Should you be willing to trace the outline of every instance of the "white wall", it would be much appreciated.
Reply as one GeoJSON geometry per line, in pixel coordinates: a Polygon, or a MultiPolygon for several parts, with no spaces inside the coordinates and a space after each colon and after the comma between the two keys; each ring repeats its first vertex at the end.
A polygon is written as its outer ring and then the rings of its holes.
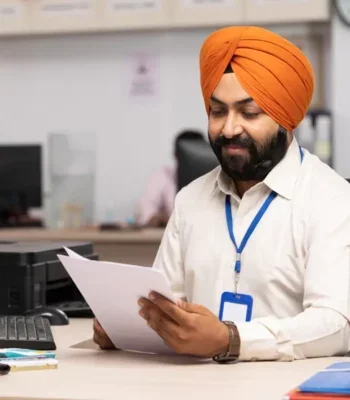
{"type": "MultiPolygon", "coordinates": [[[[198,54],[202,43],[211,30],[206,28],[185,31],[122,33],[0,39],[0,143],[11,142],[40,142],[46,144],[46,137],[49,132],[95,132],[97,136],[97,183],[95,199],[96,208],[95,221],[102,221],[107,209],[113,204],[118,218],[125,218],[133,214],[135,206],[147,180],[156,168],[172,162],[172,139],[180,129],[187,127],[197,127],[206,132],[206,117],[199,82],[198,54]],[[145,101],[136,101],[128,96],[127,91],[130,64],[128,56],[140,52],[145,52],[159,56],[159,92],[156,98],[145,101]]],[[[301,24],[269,27],[289,37],[304,37],[312,33],[309,26],[301,24]]],[[[45,179],[45,192],[50,189],[46,170],[45,179]]]]}
{"type": "MultiPolygon", "coordinates": [[[[0,40],[0,142],[45,142],[48,132],[95,132],[98,138],[97,161],[96,220],[103,220],[106,207],[115,204],[117,216],[124,217],[132,214],[146,180],[157,167],[172,162],[172,139],[179,130],[185,127],[197,127],[206,130],[205,112],[200,90],[198,68],[198,54],[202,41],[210,31],[196,30],[189,33],[184,31],[169,33],[137,33],[4,39],[0,40]],[[128,54],[147,52],[160,56],[158,95],[153,99],[135,101],[127,95],[125,77],[130,76],[128,54]]],[[[50,190],[46,174],[45,191],[50,190]]]]}
{"type": "Polygon", "coordinates": [[[332,102],[332,109],[334,121],[334,142],[335,170],[346,178],[350,178],[350,111],[349,107],[350,85],[350,78],[349,74],[350,68],[350,28],[345,26],[340,20],[338,16],[334,15],[332,20],[331,67],[331,84],[332,90],[331,94],[332,102]]]}

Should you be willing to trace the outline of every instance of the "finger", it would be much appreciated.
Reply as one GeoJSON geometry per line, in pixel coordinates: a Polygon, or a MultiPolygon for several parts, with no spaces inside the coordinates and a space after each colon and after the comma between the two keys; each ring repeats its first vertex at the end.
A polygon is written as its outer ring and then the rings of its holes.
{"type": "Polygon", "coordinates": [[[146,320],[148,324],[152,329],[156,330],[159,325],[162,321],[166,321],[169,323],[174,324],[178,324],[174,321],[157,306],[152,303],[150,303],[152,304],[145,307],[146,308],[141,308],[139,314],[146,320]]]}
{"type": "Polygon", "coordinates": [[[95,330],[94,333],[93,337],[93,341],[102,349],[105,350],[110,349],[114,349],[115,347],[111,340],[103,330],[102,334],[95,330]]]}
{"type": "Polygon", "coordinates": [[[146,298],[140,298],[138,302],[138,305],[143,309],[146,311],[153,308],[158,307],[148,299],[146,298]]]}
{"type": "Polygon", "coordinates": [[[161,310],[155,305],[148,300],[143,298],[138,301],[138,305],[140,306],[139,315],[146,320],[149,318],[149,314],[152,312],[161,312],[161,310]]]}
{"type": "Polygon", "coordinates": [[[100,332],[100,331],[102,328],[96,319],[94,319],[93,322],[93,328],[94,332],[100,332]]]}
{"type": "Polygon", "coordinates": [[[104,336],[108,337],[107,336],[104,330],[100,324],[96,319],[94,319],[93,326],[94,331],[100,336],[104,336]]]}
{"type": "Polygon", "coordinates": [[[184,310],[169,300],[162,296],[157,293],[152,292],[148,298],[166,314],[180,325],[184,325],[188,323],[189,317],[189,316],[188,312],[184,310]]]}
{"type": "Polygon", "coordinates": [[[160,307],[153,303],[147,299],[141,298],[138,302],[140,309],[139,313],[141,317],[142,317],[146,320],[150,319],[150,315],[161,315],[165,318],[171,318],[163,312],[160,307]]]}
{"type": "Polygon", "coordinates": [[[106,344],[107,341],[106,338],[103,337],[99,335],[95,332],[93,336],[93,342],[96,343],[99,347],[104,348],[106,344]]]}
{"type": "Polygon", "coordinates": [[[144,318],[147,322],[154,321],[152,322],[157,321],[161,319],[166,319],[171,320],[159,307],[153,304],[150,306],[142,307],[139,312],[140,316],[144,318]]]}
{"type": "Polygon", "coordinates": [[[147,322],[147,325],[159,335],[163,340],[167,346],[177,351],[178,347],[179,337],[183,337],[183,335],[180,335],[178,331],[180,328],[177,322],[176,322],[166,314],[162,311],[160,307],[144,298],[139,300],[139,305],[141,305],[140,314],[147,322]]]}
{"type": "Polygon", "coordinates": [[[112,342],[103,340],[99,340],[97,337],[97,339],[93,341],[98,345],[101,350],[116,350],[116,349],[112,342]]]}
{"type": "Polygon", "coordinates": [[[186,338],[186,332],[177,324],[173,321],[170,321],[166,319],[161,319],[156,326],[150,325],[155,331],[163,340],[165,344],[179,354],[185,354],[186,344],[187,343],[186,338]]]}
{"type": "Polygon", "coordinates": [[[181,308],[184,308],[184,303],[186,302],[181,299],[177,299],[176,301],[176,305],[181,308]]]}
{"type": "Polygon", "coordinates": [[[168,339],[172,338],[173,339],[177,339],[181,336],[180,331],[181,333],[182,329],[177,323],[170,319],[166,316],[165,318],[161,318],[158,322],[158,329],[161,336],[168,340],[168,339]]]}
{"type": "Polygon", "coordinates": [[[159,308],[155,307],[149,310],[145,316],[146,321],[149,326],[158,333],[162,332],[166,332],[170,335],[176,336],[177,332],[180,327],[177,322],[172,319],[159,308]]]}
{"type": "Polygon", "coordinates": [[[94,335],[93,336],[93,341],[102,349],[114,349],[115,347],[114,345],[102,327],[97,320],[98,319],[94,319],[93,324],[94,335]]]}
{"type": "Polygon", "coordinates": [[[103,339],[96,333],[94,333],[93,336],[93,342],[97,344],[97,345],[101,347],[101,346],[103,343],[103,339]]]}
{"type": "Polygon", "coordinates": [[[93,328],[94,330],[98,330],[100,326],[100,325],[96,318],[94,318],[93,321],[93,328]]]}
{"type": "Polygon", "coordinates": [[[189,303],[180,299],[176,301],[177,306],[188,313],[197,314],[203,315],[203,316],[212,314],[211,311],[204,307],[203,306],[191,303],[189,303]]]}
{"type": "Polygon", "coordinates": [[[177,352],[179,352],[179,341],[183,343],[184,333],[180,333],[180,326],[157,306],[145,299],[141,299],[138,304],[146,304],[143,308],[141,307],[139,314],[147,321],[147,325],[159,335],[163,340],[166,345],[171,348],[177,352]]]}
{"type": "Polygon", "coordinates": [[[155,314],[150,314],[148,319],[147,320],[147,325],[157,333],[163,338],[165,338],[165,333],[167,337],[171,335],[171,330],[168,325],[169,324],[176,324],[174,323],[176,322],[167,320],[167,325],[165,322],[164,324],[165,318],[159,315],[155,314]]]}

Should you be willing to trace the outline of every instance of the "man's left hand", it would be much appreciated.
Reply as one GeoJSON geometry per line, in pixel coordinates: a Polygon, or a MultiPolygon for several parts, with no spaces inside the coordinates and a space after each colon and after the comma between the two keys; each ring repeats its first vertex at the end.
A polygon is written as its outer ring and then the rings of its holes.
{"type": "Polygon", "coordinates": [[[227,326],[220,321],[211,311],[201,306],[180,301],[176,305],[157,293],[151,293],[149,299],[141,299],[139,302],[140,308],[140,314],[147,322],[150,327],[159,334],[159,335],[169,347],[173,349],[176,353],[210,358],[216,355],[227,351],[229,344],[229,332],[227,326]]]}

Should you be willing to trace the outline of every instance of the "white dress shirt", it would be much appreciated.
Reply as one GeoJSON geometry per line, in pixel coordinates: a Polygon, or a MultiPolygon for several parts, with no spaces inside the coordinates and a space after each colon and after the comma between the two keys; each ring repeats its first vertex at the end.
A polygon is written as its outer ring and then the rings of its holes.
{"type": "Polygon", "coordinates": [[[252,321],[237,323],[241,339],[240,360],[289,360],[346,354],[350,349],[350,184],[315,156],[304,150],[304,159],[301,164],[298,144],[294,138],[285,157],[270,173],[265,180],[247,191],[241,199],[237,194],[234,183],[218,168],[188,185],[176,196],[175,207],[164,235],[154,266],[165,274],[175,295],[190,302],[203,305],[218,316],[222,292],[234,290],[234,265],[236,258],[236,250],[229,236],[225,214],[225,195],[230,194],[235,235],[238,246],[256,214],[271,191],[276,191],[277,195],[249,240],[242,254],[242,267],[238,288],[239,293],[252,295],[254,301],[252,321]]]}

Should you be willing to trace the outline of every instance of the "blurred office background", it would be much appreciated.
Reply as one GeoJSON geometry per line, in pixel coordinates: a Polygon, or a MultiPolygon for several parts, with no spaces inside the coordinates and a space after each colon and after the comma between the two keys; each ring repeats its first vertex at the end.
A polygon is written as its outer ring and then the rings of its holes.
{"type": "MultiPolygon", "coordinates": [[[[239,24],[261,25],[285,36],[300,47],[310,59],[315,69],[317,87],[309,115],[296,133],[302,145],[318,155],[346,178],[350,177],[350,117],[349,106],[350,80],[350,29],[341,18],[331,0],[89,0],[0,0],[0,145],[39,145],[42,164],[38,177],[42,184],[42,202],[32,201],[32,215],[42,218],[47,226],[54,227],[73,225],[99,224],[107,220],[125,221],[132,217],[146,183],[159,167],[173,164],[173,139],[183,129],[199,129],[206,134],[207,121],[199,81],[198,55],[203,41],[210,32],[223,26],[239,24]],[[65,211],[71,214],[70,222],[65,221],[65,211]]],[[[39,156],[37,152],[28,164],[35,165],[39,156]]]]}

